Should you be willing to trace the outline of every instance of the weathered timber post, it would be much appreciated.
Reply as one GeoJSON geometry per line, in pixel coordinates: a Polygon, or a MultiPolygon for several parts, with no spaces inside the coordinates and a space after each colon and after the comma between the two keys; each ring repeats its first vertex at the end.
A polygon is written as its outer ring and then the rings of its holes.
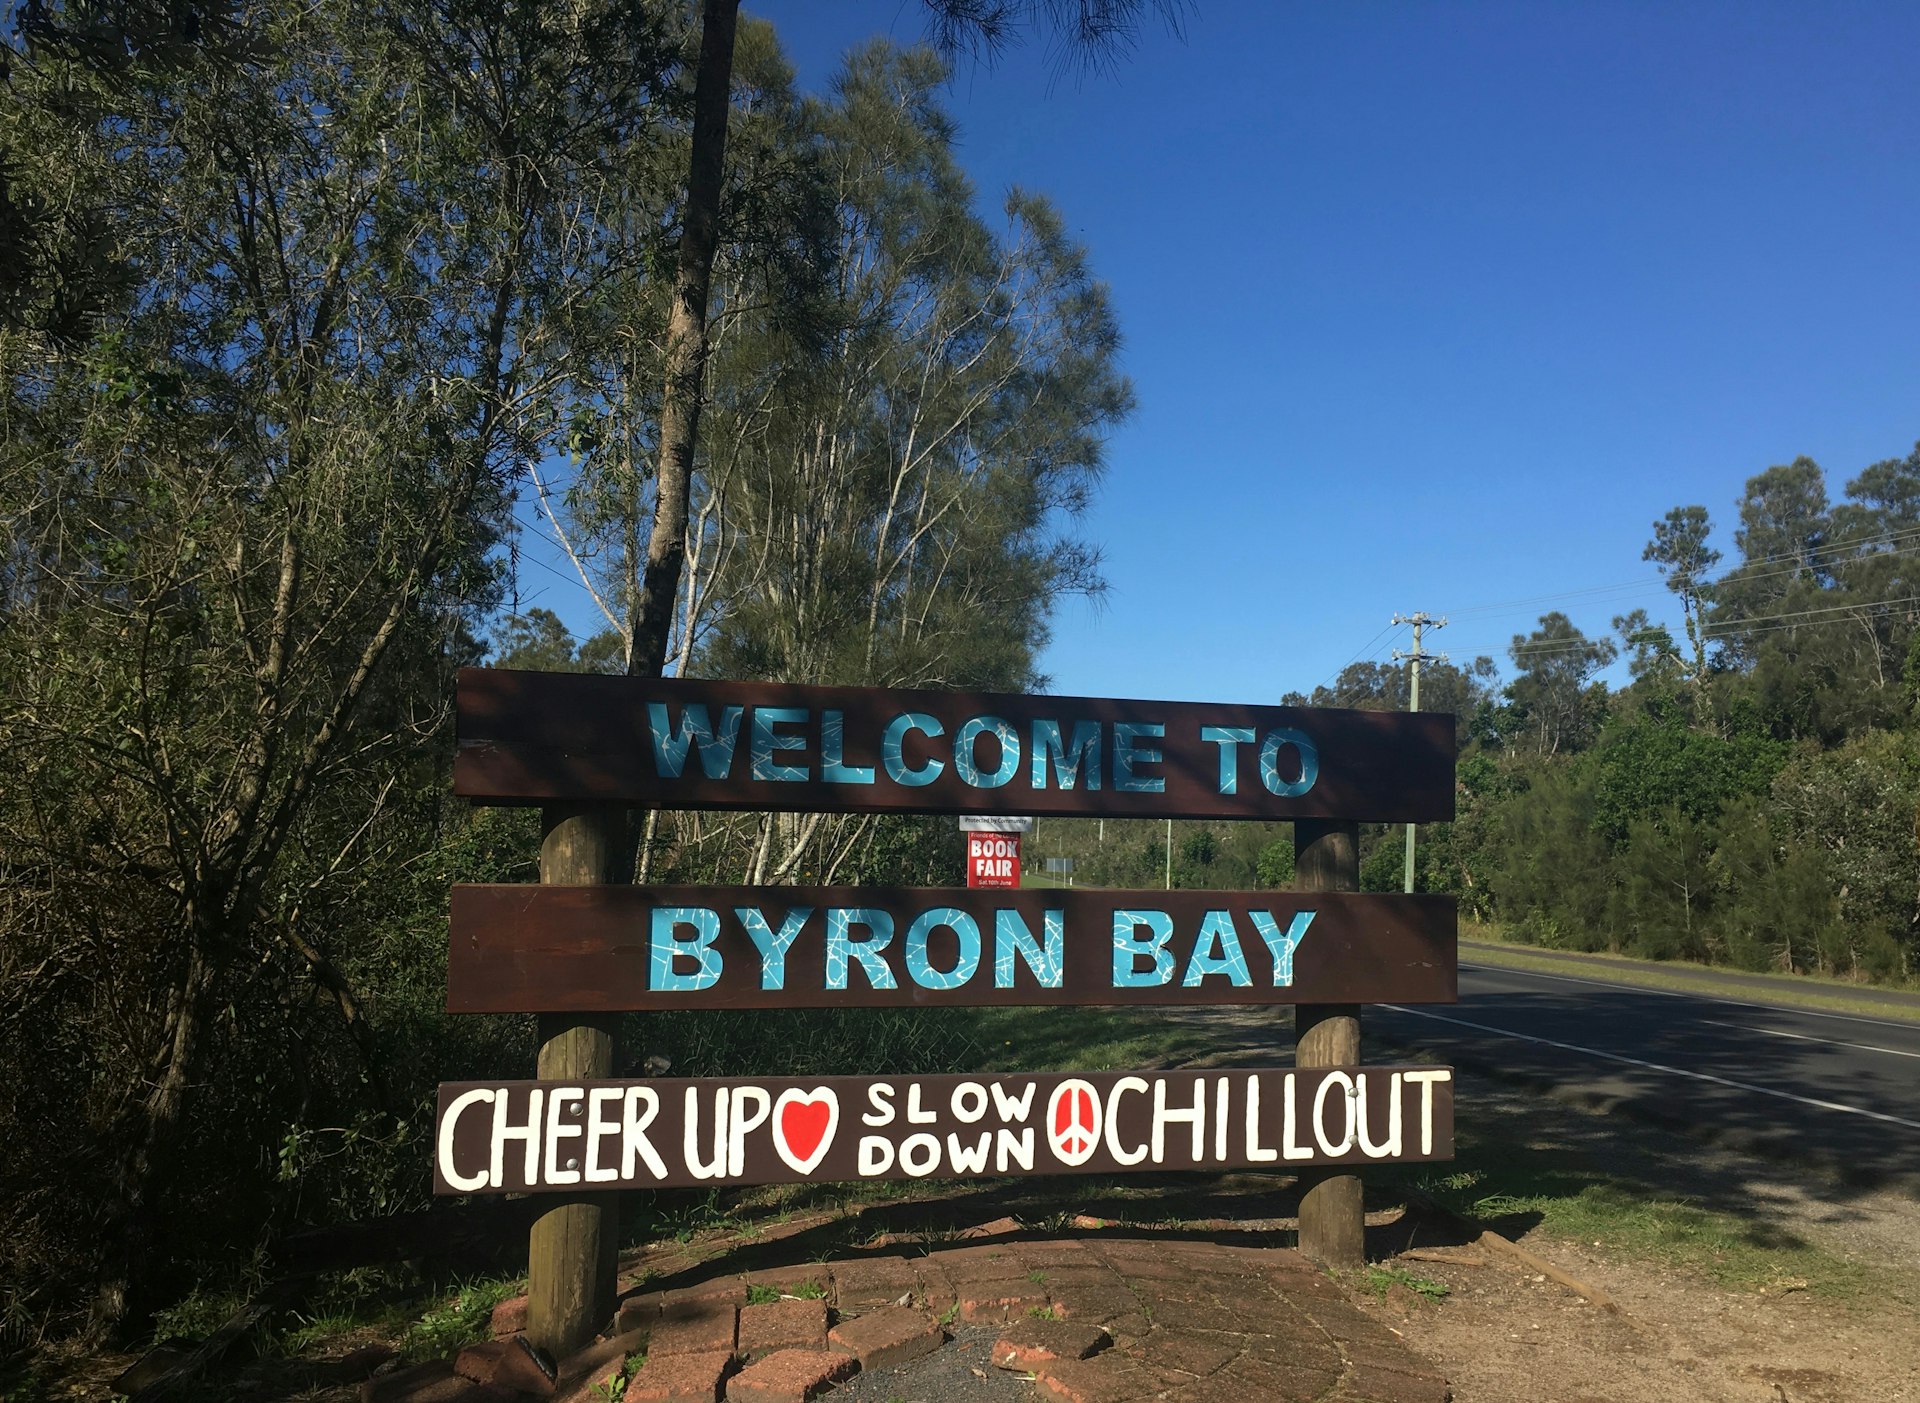
{"type": "MultiPolygon", "coordinates": [[[[615,1292],[619,1194],[612,1192],[554,1195],[532,1224],[529,1245],[528,1340],[560,1358],[591,1342],[612,1316],[615,1292]]],[[[543,884],[596,885],[607,882],[615,872],[624,828],[624,811],[603,806],[551,806],[544,809],[539,878],[543,884]]],[[[610,1077],[613,1069],[615,1014],[553,1013],[539,1016],[538,1079],[567,1082],[610,1077]]]]}
{"type": "MultiPolygon", "coordinates": [[[[1327,1267],[1354,1268],[1364,1263],[1363,1185],[1359,1175],[1339,1169],[1310,1169],[1300,1172],[1299,1251],[1310,1260],[1327,1267]]],[[[1304,891],[1357,891],[1359,887],[1357,823],[1302,819],[1295,821],[1296,890],[1304,891]]],[[[1360,1007],[1354,1004],[1299,1004],[1295,1008],[1296,1066],[1302,1069],[1357,1065],[1360,1061],[1360,1007]]]]}

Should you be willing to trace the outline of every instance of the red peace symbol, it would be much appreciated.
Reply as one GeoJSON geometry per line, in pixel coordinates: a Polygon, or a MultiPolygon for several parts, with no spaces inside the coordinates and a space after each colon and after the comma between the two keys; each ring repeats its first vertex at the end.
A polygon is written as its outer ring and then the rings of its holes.
{"type": "Polygon", "coordinates": [[[1050,1097],[1048,1109],[1049,1145],[1058,1159],[1071,1166],[1083,1165],[1098,1147],[1100,1132],[1100,1104],[1096,1090],[1084,1080],[1070,1079],[1057,1086],[1050,1097]]]}

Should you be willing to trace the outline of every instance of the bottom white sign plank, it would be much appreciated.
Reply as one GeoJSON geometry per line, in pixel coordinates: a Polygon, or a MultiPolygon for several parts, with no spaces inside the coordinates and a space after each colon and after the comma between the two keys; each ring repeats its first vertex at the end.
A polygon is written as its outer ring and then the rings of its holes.
{"type": "Polygon", "coordinates": [[[1260,1168],[1448,1160],[1453,1156],[1452,1071],[1440,1066],[1370,1066],[1346,1068],[972,1076],[664,1079],[578,1082],[462,1082],[440,1086],[435,1159],[436,1193],[457,1194],[792,1182],[1260,1168]]]}

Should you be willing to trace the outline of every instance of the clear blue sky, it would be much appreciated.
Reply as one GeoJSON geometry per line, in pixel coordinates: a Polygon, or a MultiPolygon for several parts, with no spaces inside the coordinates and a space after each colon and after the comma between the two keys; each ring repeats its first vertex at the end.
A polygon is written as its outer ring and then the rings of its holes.
{"type": "MultiPolygon", "coordinates": [[[[1111,442],[1107,483],[1083,531],[1106,548],[1111,593],[1099,608],[1069,602],[1044,661],[1057,692],[1258,702],[1326,681],[1355,655],[1384,657],[1407,633],[1379,634],[1395,611],[1454,615],[1429,647],[1497,655],[1546,608],[1562,607],[1591,634],[1636,604],[1678,622],[1642,549],[1654,519],[1678,504],[1704,502],[1730,555],[1734,503],[1748,476],[1806,453],[1826,467],[1832,494],[1870,461],[1906,454],[1920,434],[1920,5],[1908,3],[1195,3],[1182,42],[1149,17],[1136,52],[1109,76],[1056,81],[1043,44],[1020,46],[990,68],[962,64],[951,91],[963,162],[988,204],[1013,182],[1052,196],[1113,292],[1140,410],[1111,442]]],[[[925,32],[919,0],[747,0],[749,12],[772,19],[807,88],[822,88],[848,45],[879,33],[910,42],[925,32]]]]}

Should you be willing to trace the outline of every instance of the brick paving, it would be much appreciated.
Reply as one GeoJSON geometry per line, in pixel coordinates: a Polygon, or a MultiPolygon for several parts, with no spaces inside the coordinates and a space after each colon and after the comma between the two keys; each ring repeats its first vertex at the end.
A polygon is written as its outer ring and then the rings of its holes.
{"type": "MultiPolygon", "coordinates": [[[[787,1270],[712,1281],[674,1294],[707,1302],[732,1301],[732,1283],[825,1287],[830,1349],[870,1369],[930,1367],[936,1360],[941,1318],[1004,1323],[995,1361],[1036,1377],[1035,1397],[1073,1403],[1130,1403],[1134,1399],[1199,1400],[1241,1396],[1316,1403],[1443,1403],[1450,1395],[1445,1378],[1349,1302],[1339,1286],[1292,1251],[1152,1237],[1116,1237],[1028,1241],[1007,1235],[918,1252],[892,1247],[787,1270]]],[[[796,1397],[826,1388],[823,1358],[814,1347],[782,1366],[779,1350],[762,1353],[765,1385],[745,1371],[729,1380],[727,1399],[767,1398],[783,1387],[796,1397]]],[[[795,1318],[800,1302],[781,1302],[782,1319],[795,1318]]],[[[748,1345],[747,1312],[741,1312],[739,1342],[748,1345]]]]}
{"type": "Polygon", "coordinates": [[[750,1304],[739,1310],[736,1350],[742,1357],[752,1359],[783,1349],[825,1349],[827,1344],[828,1324],[826,1303],[820,1299],[787,1298],[760,1304],[750,1304]]]}
{"type": "MultiPolygon", "coordinates": [[[[1062,1403],[1203,1403],[1242,1398],[1288,1403],[1449,1403],[1450,1387],[1438,1371],[1351,1303],[1340,1286],[1293,1251],[1147,1235],[1028,1241],[1005,1233],[986,1241],[916,1250],[894,1245],[788,1269],[713,1275],[671,1291],[631,1290],[622,1302],[619,1337],[561,1363],[561,1394],[591,1355],[597,1384],[610,1362],[645,1347],[647,1360],[631,1376],[627,1397],[652,1403],[696,1398],[721,1403],[799,1403],[826,1396],[856,1372],[893,1370],[904,1388],[938,1388],[947,1323],[984,1320],[1000,1332],[990,1358],[1013,1378],[1032,1377],[1031,1398],[1062,1403]]],[[[414,1372],[410,1390],[396,1374],[371,1380],[362,1396],[380,1403],[494,1403],[505,1373],[473,1367],[467,1380],[445,1368],[414,1372]]],[[[518,1362],[516,1342],[508,1338],[462,1358],[464,1363],[518,1362]]],[[[690,1263],[677,1279],[698,1276],[690,1263]]]]}

